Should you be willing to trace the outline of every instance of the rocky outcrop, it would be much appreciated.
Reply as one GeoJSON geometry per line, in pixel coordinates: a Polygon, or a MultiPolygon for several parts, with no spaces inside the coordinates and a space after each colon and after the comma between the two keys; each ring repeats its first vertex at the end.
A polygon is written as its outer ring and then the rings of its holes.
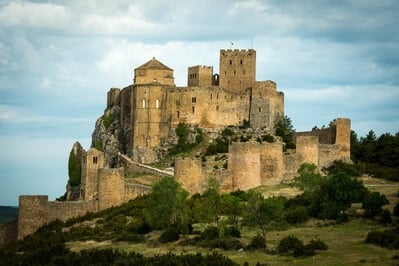
{"type": "Polygon", "coordinates": [[[92,135],[92,146],[105,153],[105,165],[112,168],[117,166],[117,158],[118,152],[126,153],[126,140],[128,136],[128,132],[132,132],[130,126],[122,125],[120,118],[120,108],[117,104],[109,107],[104,111],[104,115],[97,119],[94,131],[92,135]]]}

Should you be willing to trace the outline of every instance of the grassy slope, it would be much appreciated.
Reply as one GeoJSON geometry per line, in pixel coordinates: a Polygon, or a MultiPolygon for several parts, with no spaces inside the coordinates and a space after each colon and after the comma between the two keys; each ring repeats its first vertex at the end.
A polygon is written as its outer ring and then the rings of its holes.
{"type": "MultiPolygon", "coordinates": [[[[366,244],[364,241],[368,231],[382,229],[382,226],[370,220],[359,218],[344,224],[337,224],[317,225],[317,221],[309,222],[305,225],[294,227],[284,231],[272,231],[268,233],[268,238],[267,243],[269,248],[277,246],[279,241],[284,237],[292,234],[300,238],[306,243],[313,238],[318,238],[324,241],[330,248],[326,251],[318,251],[316,255],[312,257],[302,258],[297,258],[267,254],[261,251],[251,252],[226,251],[220,250],[219,251],[234,261],[242,265],[246,261],[253,265],[257,262],[266,263],[273,265],[349,265],[391,265],[395,262],[399,262],[392,260],[392,256],[399,254],[397,250],[390,250],[379,247],[375,245],[366,244]]],[[[120,249],[126,251],[135,251],[147,256],[171,251],[177,254],[191,252],[193,253],[198,252],[207,253],[211,250],[196,247],[186,246],[181,246],[176,242],[165,244],[159,244],[157,240],[159,236],[159,232],[154,232],[148,235],[147,242],[141,243],[115,242],[107,241],[100,242],[90,241],[77,241],[68,243],[68,247],[75,251],[88,248],[105,248],[110,247],[120,249]]],[[[371,178],[364,178],[364,183],[373,191],[378,191],[385,194],[390,201],[389,205],[385,207],[391,210],[398,200],[398,183],[385,181],[371,178]]],[[[241,242],[248,243],[253,235],[256,233],[253,229],[243,228],[241,242]]],[[[267,195],[270,189],[259,188],[267,195]]],[[[276,187],[276,191],[287,188],[286,187],[276,187]]]]}

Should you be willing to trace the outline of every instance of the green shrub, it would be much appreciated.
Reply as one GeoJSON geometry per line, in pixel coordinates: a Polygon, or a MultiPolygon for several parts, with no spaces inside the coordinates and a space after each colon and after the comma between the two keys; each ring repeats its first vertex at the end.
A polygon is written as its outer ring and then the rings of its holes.
{"type": "Polygon", "coordinates": [[[303,241],[292,235],[289,236],[284,238],[279,242],[279,243],[277,250],[279,254],[292,254],[295,258],[304,254],[304,246],[303,241]]]}
{"type": "Polygon", "coordinates": [[[393,211],[393,215],[397,217],[399,217],[399,200],[394,207],[393,211]]]}
{"type": "Polygon", "coordinates": [[[228,227],[227,227],[224,232],[224,235],[227,237],[231,236],[232,237],[240,238],[241,237],[241,233],[236,227],[232,226],[228,227]]]}
{"type": "Polygon", "coordinates": [[[314,250],[327,250],[328,248],[327,244],[323,241],[319,239],[311,239],[311,240],[308,245],[314,250]]]}
{"type": "Polygon", "coordinates": [[[309,219],[309,217],[307,212],[307,208],[303,206],[294,206],[296,207],[292,207],[286,210],[284,214],[284,218],[288,223],[293,224],[297,224],[305,222],[309,219]]]}
{"type": "Polygon", "coordinates": [[[235,135],[234,134],[234,132],[231,128],[227,127],[225,128],[224,128],[221,134],[223,137],[227,137],[235,135]]]}
{"type": "Polygon", "coordinates": [[[103,124],[106,129],[110,128],[109,127],[112,123],[114,119],[113,114],[110,113],[110,114],[104,116],[103,119],[103,124]]]}
{"type": "Polygon", "coordinates": [[[172,242],[178,240],[179,238],[179,232],[177,228],[173,226],[169,226],[165,231],[164,230],[160,236],[159,241],[162,243],[172,242]]]}
{"type": "Polygon", "coordinates": [[[274,141],[274,137],[269,134],[265,135],[263,135],[261,136],[261,140],[264,141],[271,143],[275,142],[274,141]]]}
{"type": "Polygon", "coordinates": [[[265,238],[260,234],[256,234],[252,239],[248,247],[250,249],[265,249],[266,247],[266,243],[265,238]]]}
{"type": "Polygon", "coordinates": [[[217,227],[213,226],[208,226],[201,234],[201,239],[209,240],[218,239],[220,235],[219,236],[219,231],[217,227]]]}
{"type": "Polygon", "coordinates": [[[381,214],[378,221],[379,221],[380,224],[384,224],[384,225],[392,223],[392,220],[391,215],[389,211],[389,210],[384,209],[381,213],[381,214]]]}
{"type": "Polygon", "coordinates": [[[365,242],[368,243],[375,244],[385,248],[392,249],[399,249],[399,226],[395,226],[397,227],[391,229],[387,229],[383,231],[372,231],[368,233],[365,242]]]}
{"type": "Polygon", "coordinates": [[[383,206],[390,203],[389,202],[386,198],[385,195],[381,194],[378,192],[371,192],[366,195],[364,199],[362,204],[362,208],[365,209],[365,214],[363,214],[367,217],[372,217],[378,215],[379,215],[383,212],[382,206],[383,206]]]}

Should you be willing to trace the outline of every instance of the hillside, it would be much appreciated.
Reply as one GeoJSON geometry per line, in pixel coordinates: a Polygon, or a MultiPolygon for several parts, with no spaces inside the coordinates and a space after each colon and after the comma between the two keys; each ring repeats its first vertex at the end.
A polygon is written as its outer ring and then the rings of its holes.
{"type": "Polygon", "coordinates": [[[18,215],[18,208],[16,207],[4,206],[0,206],[0,224],[3,224],[11,221],[17,219],[18,215]]]}

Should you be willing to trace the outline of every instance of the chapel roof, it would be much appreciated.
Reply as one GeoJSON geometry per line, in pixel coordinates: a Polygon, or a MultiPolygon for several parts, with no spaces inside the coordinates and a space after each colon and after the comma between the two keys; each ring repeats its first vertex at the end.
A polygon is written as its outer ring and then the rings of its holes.
{"type": "Polygon", "coordinates": [[[159,61],[154,57],[153,58],[144,64],[136,68],[137,69],[148,69],[165,70],[173,70],[159,61]]]}

